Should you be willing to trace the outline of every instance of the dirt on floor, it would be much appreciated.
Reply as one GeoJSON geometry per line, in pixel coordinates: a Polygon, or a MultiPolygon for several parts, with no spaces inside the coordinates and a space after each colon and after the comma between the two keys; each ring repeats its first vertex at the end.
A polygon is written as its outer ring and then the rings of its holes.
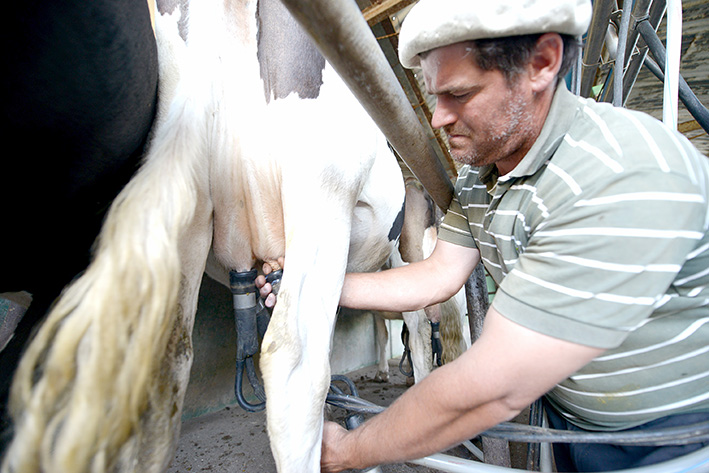
{"type": "MultiPolygon", "coordinates": [[[[206,472],[223,473],[245,472],[250,473],[267,473],[276,471],[267,436],[265,412],[249,413],[235,405],[216,412],[188,420],[183,423],[180,439],[175,457],[168,471],[170,473],[206,472]]],[[[377,370],[374,366],[355,371],[347,375],[356,385],[360,397],[381,406],[388,406],[408,388],[407,379],[398,369],[398,360],[390,360],[390,381],[386,383],[379,383],[372,381],[377,370]]],[[[381,466],[382,473],[434,473],[438,471],[418,465],[408,464],[395,464],[381,466]]],[[[510,444],[511,467],[524,470],[526,462],[526,445],[510,444]]],[[[463,458],[474,459],[473,455],[464,447],[460,446],[448,452],[463,458]]],[[[343,420],[346,413],[343,409],[332,408],[329,415],[335,420],[343,420]]],[[[526,413],[522,413],[516,421],[526,423],[526,413]]],[[[472,442],[480,447],[479,438],[472,442]]]]}

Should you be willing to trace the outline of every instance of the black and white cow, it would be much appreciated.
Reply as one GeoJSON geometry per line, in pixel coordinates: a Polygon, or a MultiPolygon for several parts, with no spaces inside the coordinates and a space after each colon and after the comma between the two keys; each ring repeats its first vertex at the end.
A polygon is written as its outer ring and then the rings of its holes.
{"type": "MultiPolygon", "coordinates": [[[[378,355],[378,369],[373,380],[383,383],[389,379],[389,365],[387,355],[389,335],[385,320],[403,320],[406,326],[406,332],[409,351],[404,358],[410,358],[414,381],[419,382],[431,372],[434,366],[452,361],[463,353],[470,344],[469,332],[465,318],[467,310],[464,291],[462,288],[455,296],[444,302],[427,307],[422,310],[401,313],[393,312],[373,311],[375,323],[375,332],[378,355]]],[[[391,254],[387,267],[394,267],[422,260],[432,253],[437,241],[438,228],[443,215],[421,184],[402,163],[402,170],[405,177],[405,218],[399,243],[398,250],[391,254]]]]}
{"type": "Polygon", "coordinates": [[[379,269],[393,250],[405,192],[400,170],[380,131],[277,0],[202,0],[198,2],[159,2],[161,15],[156,18],[160,65],[160,105],[145,163],[113,203],[101,231],[93,262],[59,299],[21,361],[13,388],[14,438],[2,467],[3,473],[118,471],[123,472],[162,472],[172,459],[179,430],[182,403],[192,361],[191,336],[200,281],[210,253],[223,270],[244,271],[285,256],[287,263],[276,306],[262,345],[260,361],[267,397],[268,432],[279,472],[319,472],[322,409],[329,384],[329,349],[344,272],[379,269]]]}
{"type": "Polygon", "coordinates": [[[10,293],[32,294],[32,303],[16,328],[17,317],[0,317],[5,332],[4,343],[15,332],[0,354],[0,432],[6,428],[6,409],[9,384],[21,353],[33,329],[65,286],[88,266],[92,246],[110,203],[137,169],[156,111],[158,71],[157,49],[146,0],[38,1],[8,3],[3,10],[3,26],[0,33],[5,48],[4,62],[1,128],[6,141],[6,150],[1,172],[0,209],[3,229],[0,263],[0,298],[12,300],[10,293]]]}

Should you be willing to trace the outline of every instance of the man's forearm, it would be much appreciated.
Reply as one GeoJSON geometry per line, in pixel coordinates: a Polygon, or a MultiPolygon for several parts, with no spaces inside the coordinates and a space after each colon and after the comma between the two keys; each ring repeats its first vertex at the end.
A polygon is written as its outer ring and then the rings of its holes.
{"type": "Polygon", "coordinates": [[[455,389],[457,373],[447,365],[433,373],[415,388],[410,390],[389,408],[352,433],[346,441],[352,446],[343,450],[352,453],[349,468],[365,468],[380,464],[399,462],[422,457],[447,449],[475,436],[493,426],[515,416],[520,411],[511,409],[503,400],[497,399],[482,403],[474,407],[455,399],[459,394],[450,392],[455,389]],[[397,429],[393,430],[386,426],[397,425],[397,429]]]}
{"type": "Polygon", "coordinates": [[[390,311],[397,312],[418,310],[446,299],[438,300],[445,291],[438,286],[446,281],[434,280],[428,281],[427,277],[412,274],[416,268],[409,265],[402,267],[375,273],[348,273],[345,277],[340,303],[341,306],[357,309],[390,311]]]}
{"type": "Polygon", "coordinates": [[[332,471],[414,459],[448,448],[512,417],[559,382],[602,353],[601,349],[576,344],[537,333],[505,318],[491,306],[486,318],[482,336],[460,357],[436,370],[401,396],[392,406],[351,433],[347,434],[340,432],[336,436],[330,428],[323,439],[323,471],[332,471]]]}
{"type": "Polygon", "coordinates": [[[376,273],[351,273],[346,275],[340,302],[342,306],[356,309],[392,311],[396,312],[417,310],[447,300],[459,291],[479,261],[479,254],[477,250],[439,241],[432,255],[425,260],[400,267],[376,273]]]}

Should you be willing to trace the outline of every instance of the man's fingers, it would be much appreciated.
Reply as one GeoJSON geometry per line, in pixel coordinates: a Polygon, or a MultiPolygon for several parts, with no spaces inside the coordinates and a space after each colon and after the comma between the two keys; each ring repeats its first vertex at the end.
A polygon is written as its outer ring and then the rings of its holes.
{"type": "Polygon", "coordinates": [[[284,257],[280,257],[275,261],[271,263],[265,262],[264,263],[262,269],[263,273],[266,275],[270,274],[272,271],[285,268],[284,267],[284,257]]]}
{"type": "Polygon", "coordinates": [[[265,279],[263,285],[259,286],[257,283],[257,287],[260,287],[259,291],[262,298],[266,298],[267,296],[272,295],[272,287],[270,283],[266,282],[265,283],[265,279]]]}
{"type": "Polygon", "coordinates": [[[272,266],[268,263],[264,263],[262,269],[262,270],[265,275],[270,274],[273,270],[272,266]]]}
{"type": "MultiPolygon", "coordinates": [[[[262,269],[264,274],[257,276],[255,282],[256,286],[259,290],[260,295],[264,300],[265,305],[270,308],[275,306],[276,300],[276,295],[272,293],[273,289],[272,285],[266,281],[265,275],[267,275],[274,271],[274,267],[268,263],[264,263],[262,269]]],[[[278,264],[282,267],[285,258],[280,257],[276,264],[278,264]]]]}

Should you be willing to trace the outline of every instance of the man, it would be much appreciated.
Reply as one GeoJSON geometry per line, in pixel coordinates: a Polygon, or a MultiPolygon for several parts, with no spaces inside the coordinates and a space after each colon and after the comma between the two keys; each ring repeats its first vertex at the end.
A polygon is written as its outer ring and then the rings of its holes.
{"type": "MultiPolygon", "coordinates": [[[[709,419],[709,162],[688,141],[649,116],[579,98],[569,93],[561,79],[576,55],[576,38],[585,32],[591,17],[591,0],[524,1],[420,0],[405,19],[400,36],[400,59],[405,67],[421,67],[426,87],[438,100],[431,125],[446,130],[452,155],[464,164],[457,179],[455,199],[446,214],[433,255],[422,262],[380,273],[347,275],[340,304],[353,308],[397,311],[418,309],[449,298],[463,285],[480,260],[499,286],[480,339],[460,358],[436,371],[406,392],[390,408],[350,433],[334,423],[325,424],[322,455],[323,471],[338,471],[418,458],[448,448],[514,416],[544,394],[551,424],[559,429],[616,430],[690,424],[709,419]]],[[[558,471],[601,471],[642,466],[681,455],[704,446],[636,448],[571,444],[555,448],[558,471]]]]}

